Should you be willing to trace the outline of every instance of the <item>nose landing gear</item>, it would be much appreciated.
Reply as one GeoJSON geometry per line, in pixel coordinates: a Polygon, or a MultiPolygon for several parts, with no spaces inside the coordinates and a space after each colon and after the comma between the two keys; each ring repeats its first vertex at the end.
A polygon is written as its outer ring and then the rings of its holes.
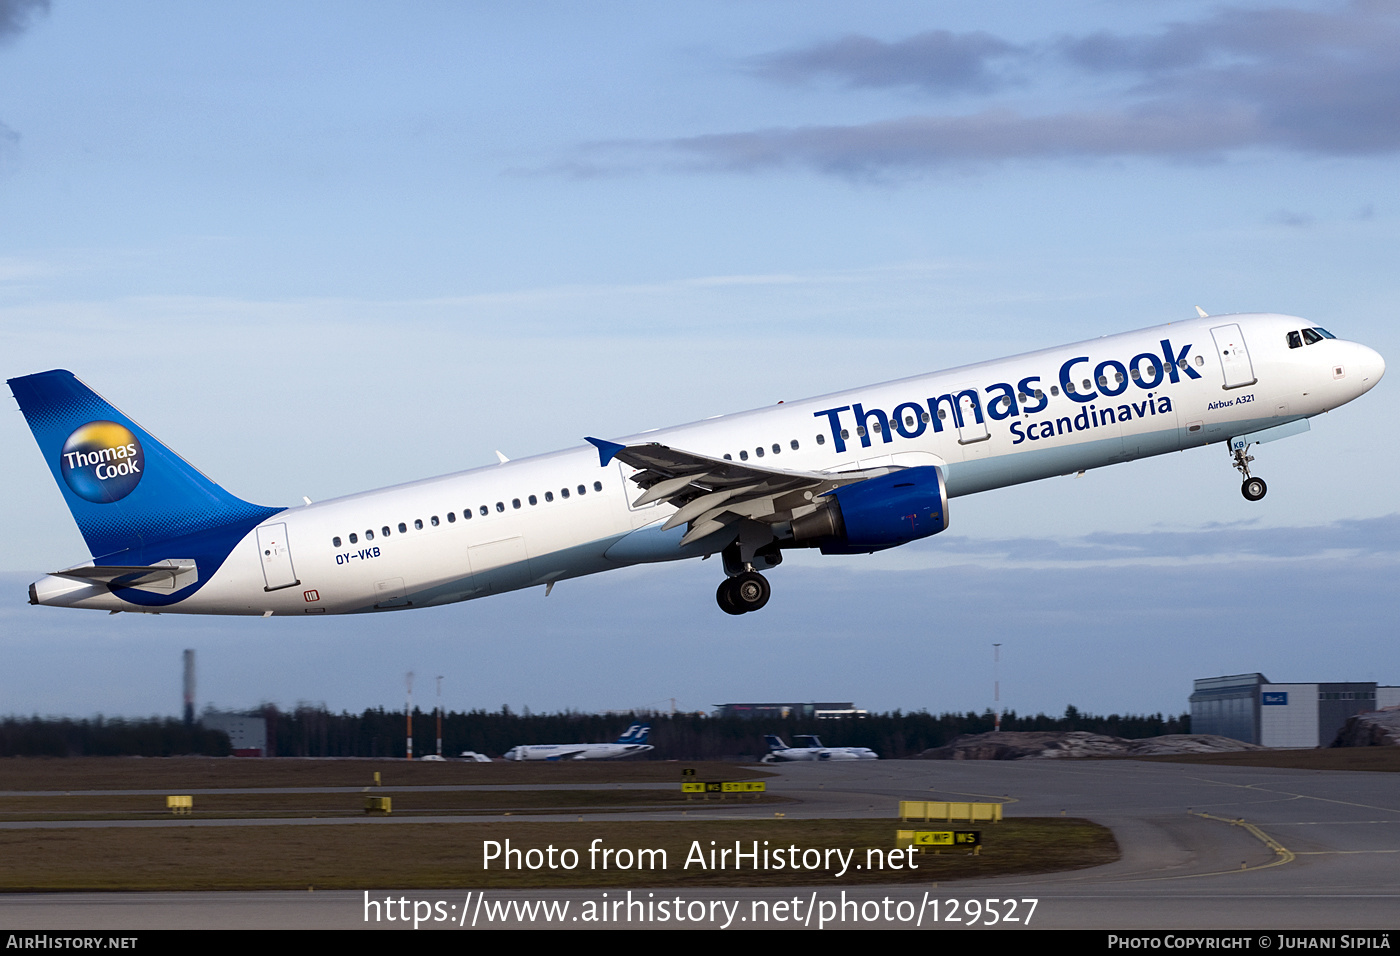
{"type": "Polygon", "coordinates": [[[1233,449],[1233,467],[1240,471],[1243,477],[1241,489],[1243,497],[1250,501],[1259,501],[1267,494],[1267,486],[1264,480],[1250,474],[1249,463],[1253,461],[1254,457],[1247,454],[1248,444],[1233,449]]]}

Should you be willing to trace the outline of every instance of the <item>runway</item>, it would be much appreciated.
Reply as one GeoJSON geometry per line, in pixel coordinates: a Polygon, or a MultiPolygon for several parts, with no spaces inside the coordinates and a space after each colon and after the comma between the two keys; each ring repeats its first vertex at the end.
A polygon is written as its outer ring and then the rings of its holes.
{"type": "MultiPolygon", "coordinates": [[[[922,908],[921,928],[967,928],[967,920],[950,921],[948,900],[959,900],[955,913],[967,915],[966,900],[996,900],[997,928],[1025,927],[999,918],[1009,900],[1035,900],[1031,928],[1125,929],[1370,930],[1400,927],[1400,777],[1386,773],[1305,771],[1126,761],[895,761],[776,765],[769,791],[801,801],[782,808],[789,817],[891,817],[900,798],[1006,801],[1006,816],[1067,816],[1088,818],[1112,828],[1123,855],[1119,862],[1087,870],[1012,879],[850,890],[845,902],[892,901],[922,908]],[[935,920],[929,903],[941,904],[935,920]]],[[[367,923],[364,891],[293,893],[16,894],[0,899],[0,922],[9,929],[274,928],[405,928],[405,921],[384,919],[384,907],[367,923]]],[[[503,917],[488,921],[492,927],[589,928],[577,915],[601,890],[486,891],[487,910],[507,901],[570,903],[574,916],[565,922],[503,917]]],[[[420,921],[420,929],[461,927],[471,905],[480,929],[483,898],[459,890],[395,892],[392,887],[367,886],[372,899],[438,904],[447,918],[420,921]]],[[[722,899],[742,908],[794,899],[809,909],[821,902],[841,903],[830,889],[735,890],[664,894],[694,900],[722,899]]],[[[773,807],[696,805],[683,811],[605,813],[596,819],[688,820],[773,815],[773,807]]],[[[860,917],[831,927],[913,926],[912,920],[864,921],[860,917]]],[[[713,919],[686,921],[685,928],[726,925],[723,910],[713,919]]],[[[782,928],[813,924],[811,912],[807,923],[768,920],[761,925],[782,928]]],[[[657,926],[657,922],[606,923],[608,928],[657,926]]],[[[632,896],[655,902],[641,884],[632,896]]],[[[324,822],[289,819],[288,826],[324,822]]],[[[355,822],[359,825],[396,825],[383,821],[355,822]]]]}

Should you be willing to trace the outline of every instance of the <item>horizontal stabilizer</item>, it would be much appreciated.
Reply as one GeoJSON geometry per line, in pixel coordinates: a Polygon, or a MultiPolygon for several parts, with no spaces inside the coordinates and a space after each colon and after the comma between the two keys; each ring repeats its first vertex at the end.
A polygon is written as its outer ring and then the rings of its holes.
{"type": "Polygon", "coordinates": [[[113,587],[137,587],[153,585],[170,588],[182,576],[196,571],[196,562],[192,559],[166,561],[155,565],[128,566],[106,565],[77,567],[51,573],[55,576],[97,582],[113,587]]]}

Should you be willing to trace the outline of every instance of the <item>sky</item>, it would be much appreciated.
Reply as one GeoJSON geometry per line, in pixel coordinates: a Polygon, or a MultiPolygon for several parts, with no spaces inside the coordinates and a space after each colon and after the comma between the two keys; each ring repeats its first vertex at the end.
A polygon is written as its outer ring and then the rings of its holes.
{"type": "MultiPolygon", "coordinates": [[[[1190,317],[1195,312],[1284,311],[1396,356],[1400,214],[1400,9],[1394,3],[1006,2],[416,3],[211,5],[0,0],[0,371],[7,377],[67,367],[234,494],[267,505],[330,497],[580,444],[582,435],[614,436],[1190,317]]],[[[27,581],[88,556],[14,403],[0,419],[0,516],[11,543],[0,563],[0,714],[177,714],[181,649],[199,652],[201,705],[324,703],[338,710],[401,704],[404,672],[440,675],[450,708],[703,709],[725,700],[849,700],[869,709],[984,709],[999,675],[1003,704],[1021,711],[1181,712],[1193,678],[1260,670],[1276,681],[1400,680],[1392,588],[1400,545],[1394,490],[1399,445],[1389,378],[1356,403],[1315,419],[1311,432],[1255,450],[1268,498],[1246,503],[1224,450],[1202,449],[954,500],[949,532],[884,554],[850,559],[796,553],[770,575],[775,597],[762,613],[732,619],[714,607],[715,567],[699,562],[624,571],[441,609],[310,622],[100,614],[26,606],[27,581]]]]}

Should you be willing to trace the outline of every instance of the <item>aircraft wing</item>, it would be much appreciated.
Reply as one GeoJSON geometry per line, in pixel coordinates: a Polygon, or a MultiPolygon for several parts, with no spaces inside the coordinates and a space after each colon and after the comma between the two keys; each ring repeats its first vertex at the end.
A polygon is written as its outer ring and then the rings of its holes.
{"type": "Polygon", "coordinates": [[[772,524],[815,510],[815,498],[839,486],[864,480],[895,470],[888,467],[833,473],[789,471],[715,458],[655,443],[626,445],[595,438],[585,439],[598,448],[602,466],[615,459],[639,470],[630,479],[644,491],[632,504],[636,507],[663,500],[679,509],[661,526],[664,531],[689,523],[690,528],[681,541],[682,546],[716,532],[732,522],[746,518],[772,524]]]}

